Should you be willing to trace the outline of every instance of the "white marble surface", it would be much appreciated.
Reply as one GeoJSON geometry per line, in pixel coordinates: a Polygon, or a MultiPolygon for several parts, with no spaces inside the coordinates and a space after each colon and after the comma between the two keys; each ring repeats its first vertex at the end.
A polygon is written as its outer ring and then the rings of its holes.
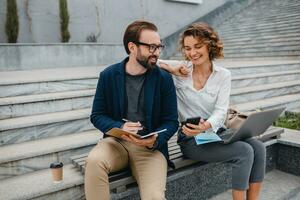
{"type": "MultiPolygon", "coordinates": [[[[291,85],[291,86],[271,89],[260,91],[254,91],[247,93],[247,91],[240,92],[235,94],[236,95],[231,95],[230,100],[231,104],[235,104],[247,102],[256,100],[279,96],[298,93],[300,92],[300,85],[291,85]]],[[[262,89],[264,89],[264,86],[261,86],[262,89]]],[[[242,88],[240,89],[239,87],[240,91],[242,88]]],[[[234,92],[234,91],[235,90],[231,91],[234,92]]]]}
{"type": "MultiPolygon", "coordinates": [[[[0,194],[1,199],[9,200],[16,199],[31,199],[47,195],[55,195],[59,199],[64,199],[64,197],[59,194],[66,194],[61,191],[73,188],[73,186],[76,190],[76,186],[81,186],[84,181],[82,174],[71,164],[64,166],[63,170],[64,174],[63,173],[64,178],[62,182],[58,184],[54,184],[52,180],[51,173],[50,169],[41,170],[30,174],[26,174],[22,176],[17,176],[10,179],[4,180],[0,180],[0,194]]],[[[72,191],[71,194],[78,194],[76,191],[72,191]]],[[[48,199],[45,196],[44,199],[48,199]]]]}
{"type": "MultiPolygon", "coordinates": [[[[253,74],[258,73],[262,73],[278,71],[294,70],[298,70],[300,66],[300,63],[291,64],[287,64],[281,63],[283,64],[265,65],[259,65],[259,64],[256,66],[242,67],[234,66],[236,65],[235,62],[231,68],[230,64],[232,63],[224,63],[223,65],[225,66],[231,71],[232,75],[250,74],[253,73],[253,74]]],[[[249,62],[250,64],[252,63],[250,62],[249,62]]],[[[222,66],[221,64],[220,66],[222,66]]]]}
{"type": "MultiPolygon", "coordinates": [[[[276,83],[284,81],[287,81],[300,80],[300,73],[296,74],[291,74],[274,76],[266,77],[257,77],[245,79],[232,79],[232,88],[244,87],[258,85],[268,84],[272,83],[276,83]]],[[[300,69],[300,66],[299,67],[300,69]]]]}
{"type": "Polygon", "coordinates": [[[63,162],[65,165],[71,163],[70,157],[73,156],[83,154],[89,152],[94,145],[90,146],[85,146],[80,148],[68,150],[69,151],[62,151],[49,154],[30,158],[17,161],[0,164],[0,179],[4,179],[15,176],[33,172],[36,171],[49,168],[50,164],[53,162],[63,162]]]}
{"type": "Polygon", "coordinates": [[[234,107],[239,110],[246,111],[248,111],[258,109],[269,109],[277,107],[281,107],[285,106],[287,109],[287,110],[295,108],[300,106],[300,94],[294,94],[290,95],[285,95],[277,97],[272,97],[270,98],[253,101],[237,104],[231,105],[234,107]]]}
{"type": "Polygon", "coordinates": [[[44,82],[32,83],[24,84],[4,85],[0,85],[0,91],[1,89],[0,97],[4,97],[17,96],[23,95],[42,94],[47,93],[58,92],[76,90],[91,89],[95,89],[97,84],[98,79],[87,79],[83,80],[70,80],[50,82],[44,82]]]}
{"type": "Polygon", "coordinates": [[[35,139],[45,138],[68,134],[80,132],[93,129],[93,125],[90,122],[89,118],[83,118],[85,119],[74,120],[65,122],[61,122],[50,124],[36,126],[24,128],[9,130],[0,132],[0,146],[4,144],[10,144],[23,142],[28,141],[37,140],[35,139]]]}
{"type": "Polygon", "coordinates": [[[289,129],[287,129],[285,128],[284,132],[278,140],[278,143],[287,145],[296,147],[300,148],[300,131],[289,129]]]}
{"type": "Polygon", "coordinates": [[[93,95],[89,97],[73,98],[68,99],[56,100],[45,101],[33,103],[18,104],[12,105],[0,106],[0,119],[14,118],[16,117],[27,116],[31,115],[48,113],[66,111],[80,109],[88,108],[91,109],[93,99],[93,95]]]}

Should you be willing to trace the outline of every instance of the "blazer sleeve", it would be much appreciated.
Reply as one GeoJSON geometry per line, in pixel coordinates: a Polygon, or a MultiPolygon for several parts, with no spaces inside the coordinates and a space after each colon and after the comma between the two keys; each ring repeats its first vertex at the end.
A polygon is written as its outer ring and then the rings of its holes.
{"type": "Polygon", "coordinates": [[[173,81],[170,75],[169,74],[165,74],[161,87],[161,102],[161,113],[160,117],[161,121],[160,125],[157,129],[158,132],[158,130],[167,129],[167,131],[163,134],[159,134],[157,140],[157,145],[156,149],[159,149],[163,147],[173,135],[177,132],[178,126],[178,119],[176,93],[173,81]]]}
{"type": "Polygon", "coordinates": [[[107,110],[108,106],[108,102],[109,103],[105,94],[107,92],[105,91],[111,89],[107,86],[106,88],[105,81],[106,77],[107,79],[107,75],[102,72],[101,72],[99,77],[95,95],[94,99],[91,113],[90,118],[91,123],[98,129],[105,134],[106,132],[115,127],[116,127],[120,128],[123,124],[122,122],[113,120],[109,115],[107,110]]]}

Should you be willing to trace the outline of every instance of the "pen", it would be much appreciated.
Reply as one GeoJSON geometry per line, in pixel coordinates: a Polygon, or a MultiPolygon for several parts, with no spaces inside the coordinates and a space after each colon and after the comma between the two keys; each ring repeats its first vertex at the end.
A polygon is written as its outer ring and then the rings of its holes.
{"type": "Polygon", "coordinates": [[[127,122],[132,122],[130,120],[123,118],[122,117],[122,121],[127,122]]]}

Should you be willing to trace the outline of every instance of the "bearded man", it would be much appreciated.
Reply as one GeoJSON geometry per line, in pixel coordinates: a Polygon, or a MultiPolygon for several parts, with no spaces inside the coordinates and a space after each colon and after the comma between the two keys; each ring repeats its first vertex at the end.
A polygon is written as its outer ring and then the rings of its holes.
{"type": "Polygon", "coordinates": [[[85,194],[87,200],[110,199],[108,174],[117,171],[129,166],[133,175],[138,183],[140,194],[142,200],[158,200],[165,199],[166,181],[168,165],[174,167],[173,163],[169,159],[167,142],[177,130],[178,126],[177,106],[175,89],[172,78],[168,73],[156,66],[157,60],[163,48],[156,26],[152,23],[140,20],[132,23],[128,26],[124,34],[123,41],[126,52],[129,56],[119,63],[110,66],[100,73],[90,119],[95,127],[104,133],[104,139],[100,140],[96,146],[92,149],[86,161],[85,178],[85,194]],[[111,129],[116,127],[134,133],[138,133],[142,135],[161,130],[166,129],[166,131],[160,133],[144,139],[138,139],[132,136],[125,136],[121,139],[112,137],[106,134],[111,129]]]}

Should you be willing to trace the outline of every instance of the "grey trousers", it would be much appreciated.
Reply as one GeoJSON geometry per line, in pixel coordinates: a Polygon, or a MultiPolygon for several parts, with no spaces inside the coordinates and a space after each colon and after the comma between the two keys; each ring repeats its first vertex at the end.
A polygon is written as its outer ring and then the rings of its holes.
{"type": "Polygon", "coordinates": [[[249,186],[249,183],[262,182],[264,178],[266,161],[266,149],[264,145],[261,141],[251,138],[244,141],[238,141],[230,144],[212,143],[205,144],[201,145],[197,145],[193,137],[182,141],[178,142],[181,148],[183,155],[193,160],[201,161],[206,162],[228,162],[232,163],[232,189],[239,190],[247,190],[249,186]]]}

